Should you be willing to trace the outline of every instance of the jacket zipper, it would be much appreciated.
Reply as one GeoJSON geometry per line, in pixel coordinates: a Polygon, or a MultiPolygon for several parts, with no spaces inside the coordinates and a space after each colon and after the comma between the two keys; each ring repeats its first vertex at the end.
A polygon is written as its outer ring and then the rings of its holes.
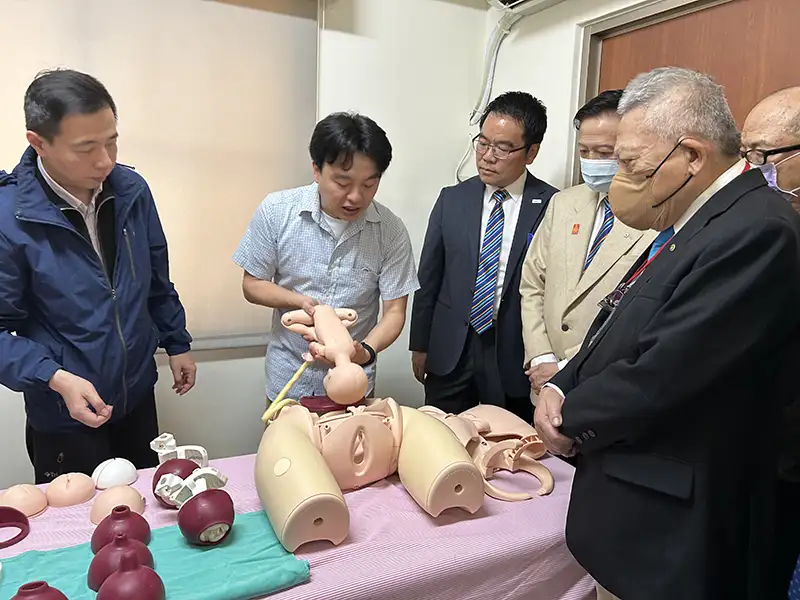
{"type": "Polygon", "coordinates": [[[132,253],[132,247],[131,249],[130,239],[128,235],[127,228],[123,226],[123,233],[125,240],[127,248],[131,266],[133,279],[136,280],[136,272],[135,265],[132,253]]]}
{"type": "MultiPolygon", "coordinates": [[[[116,290],[108,276],[108,274],[102,259],[89,240],[83,237],[78,231],[74,233],[90,246],[92,253],[100,264],[105,279],[110,291],[114,307],[115,321],[117,332],[121,343],[123,355],[123,369],[122,380],[123,402],[123,415],[126,412],[128,396],[127,389],[127,374],[128,356],[126,343],[122,329],[116,290]]],[[[95,211],[99,217],[99,212],[103,205],[109,200],[113,198],[113,195],[104,199],[95,211]]],[[[101,249],[103,247],[100,228],[98,226],[97,231],[98,239],[101,249]]],[[[62,210],[74,210],[78,212],[76,209],[70,207],[62,210]]],[[[116,256],[111,258],[116,264],[116,256]]]]}

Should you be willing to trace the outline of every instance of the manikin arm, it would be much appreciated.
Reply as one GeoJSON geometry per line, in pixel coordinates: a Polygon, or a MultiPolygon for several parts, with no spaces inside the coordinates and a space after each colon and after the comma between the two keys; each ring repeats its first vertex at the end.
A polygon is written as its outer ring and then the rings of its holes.
{"type": "MultiPolygon", "coordinates": [[[[327,305],[317,305],[314,309],[312,317],[316,341],[326,346],[327,352],[335,355],[344,354],[351,358],[354,351],[353,341],[343,320],[334,308],[327,305]]],[[[293,312],[285,314],[282,321],[284,323],[297,315],[293,312]]],[[[355,314],[353,310],[349,313],[355,314]]]]}
{"type": "MultiPolygon", "coordinates": [[[[315,321],[314,316],[310,315],[304,310],[293,310],[283,315],[281,322],[284,327],[309,339],[319,341],[314,326],[315,321]]],[[[346,328],[350,328],[357,322],[358,318],[356,311],[344,308],[334,309],[335,313],[346,328]]]]}
{"type": "Polygon", "coordinates": [[[307,328],[309,318],[313,319],[313,329],[306,333],[313,333],[311,347],[316,355],[322,356],[334,365],[325,377],[324,386],[328,397],[335,402],[344,405],[354,404],[363,399],[369,388],[369,381],[363,369],[353,362],[356,350],[354,342],[347,329],[347,323],[353,324],[357,318],[356,312],[348,309],[336,309],[327,305],[316,305],[313,311],[313,318],[300,311],[293,311],[285,314],[282,318],[282,323],[286,328],[299,327],[307,328]]]}

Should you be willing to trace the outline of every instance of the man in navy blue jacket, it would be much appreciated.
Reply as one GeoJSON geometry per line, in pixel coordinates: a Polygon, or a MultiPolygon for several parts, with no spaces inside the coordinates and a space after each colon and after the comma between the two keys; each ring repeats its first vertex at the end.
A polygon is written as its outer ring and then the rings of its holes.
{"type": "Polygon", "coordinates": [[[24,394],[27,419],[26,443],[38,485],[66,472],[90,473],[104,459],[122,456],[141,468],[157,465],[157,457],[148,444],[159,434],[154,391],[157,375],[154,353],[160,345],[168,353],[176,393],[184,394],[194,386],[196,367],[191,355],[184,310],[169,277],[167,244],[149,186],[133,169],[117,164],[117,108],[107,89],[92,76],[69,70],[40,73],[26,91],[24,106],[29,147],[12,173],[0,172],[0,384],[24,394]]]}

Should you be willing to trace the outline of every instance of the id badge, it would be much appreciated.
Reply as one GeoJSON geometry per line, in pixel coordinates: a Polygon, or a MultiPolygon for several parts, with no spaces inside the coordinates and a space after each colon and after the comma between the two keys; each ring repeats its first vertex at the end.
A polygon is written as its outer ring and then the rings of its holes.
{"type": "Polygon", "coordinates": [[[602,311],[611,314],[617,307],[622,298],[628,290],[628,285],[625,283],[620,283],[615,290],[614,290],[601,300],[598,304],[602,311]]]}

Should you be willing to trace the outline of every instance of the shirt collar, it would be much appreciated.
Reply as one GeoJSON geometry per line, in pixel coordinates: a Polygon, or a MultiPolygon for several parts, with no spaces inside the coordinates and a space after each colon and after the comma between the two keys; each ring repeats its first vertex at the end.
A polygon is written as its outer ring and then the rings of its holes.
{"type": "Polygon", "coordinates": [[[707,201],[719,191],[730,183],[743,172],[747,164],[745,160],[741,159],[721,175],[705,190],[701,193],[674,224],[674,232],[677,233],[699,210],[707,201]]]}
{"type": "Polygon", "coordinates": [[[601,204],[604,199],[608,198],[608,192],[599,192],[597,193],[596,194],[596,209],[600,209],[599,208],[601,204]]]}
{"type": "MultiPolygon", "coordinates": [[[[306,212],[311,214],[315,222],[319,223],[323,217],[323,213],[321,209],[318,185],[316,182],[308,185],[299,203],[298,214],[306,212]]],[[[369,205],[361,218],[365,219],[369,222],[381,222],[380,214],[373,201],[369,205]]]]}
{"type": "MultiPolygon", "coordinates": [[[[526,180],[528,173],[526,169],[520,177],[511,184],[505,188],[513,201],[520,202],[523,194],[526,180]]],[[[499,188],[495,186],[486,185],[486,198],[490,199],[492,196],[499,188]]]]}
{"type": "Polygon", "coordinates": [[[87,205],[65,189],[52,178],[46,170],[40,156],[37,156],[37,166],[45,181],[57,196],[66,202],[72,207],[82,212],[95,203],[95,201],[101,192],[103,188],[102,184],[94,191],[89,205],[87,205]]]}

